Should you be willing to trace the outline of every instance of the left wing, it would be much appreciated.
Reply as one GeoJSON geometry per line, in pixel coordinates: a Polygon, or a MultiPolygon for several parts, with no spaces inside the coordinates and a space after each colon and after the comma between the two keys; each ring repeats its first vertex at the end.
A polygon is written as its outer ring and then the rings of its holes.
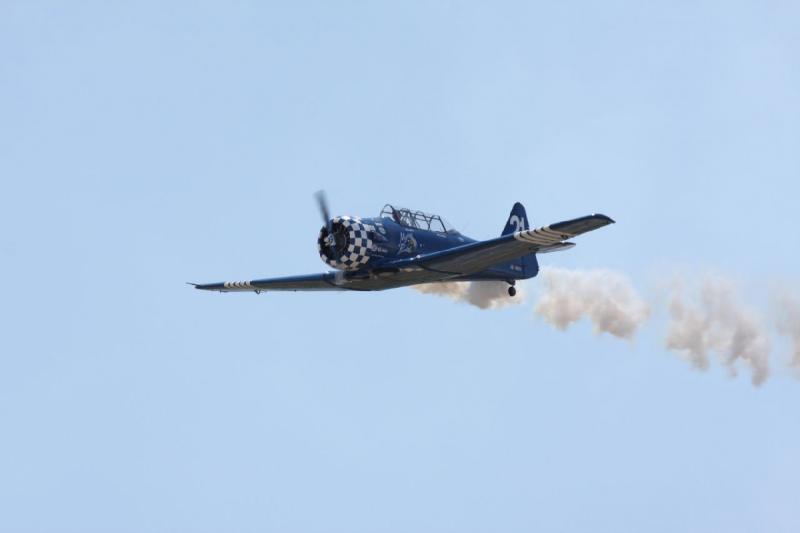
{"type": "Polygon", "coordinates": [[[601,214],[591,215],[557,223],[537,229],[520,231],[493,239],[471,243],[442,251],[391,262],[387,265],[403,270],[420,269],[449,276],[467,275],[477,273],[503,262],[511,261],[532,253],[543,253],[567,248],[575,245],[564,241],[576,236],[605,226],[614,222],[611,218],[601,214]]]}

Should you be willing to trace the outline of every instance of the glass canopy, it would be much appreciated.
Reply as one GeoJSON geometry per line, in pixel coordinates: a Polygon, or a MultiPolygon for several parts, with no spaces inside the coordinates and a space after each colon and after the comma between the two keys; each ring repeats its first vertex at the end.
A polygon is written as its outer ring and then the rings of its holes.
{"type": "Polygon", "coordinates": [[[382,209],[380,215],[383,218],[390,218],[400,225],[417,229],[439,232],[454,232],[455,230],[449,223],[440,216],[426,213],[418,210],[412,210],[407,208],[397,207],[387,204],[382,209]]]}

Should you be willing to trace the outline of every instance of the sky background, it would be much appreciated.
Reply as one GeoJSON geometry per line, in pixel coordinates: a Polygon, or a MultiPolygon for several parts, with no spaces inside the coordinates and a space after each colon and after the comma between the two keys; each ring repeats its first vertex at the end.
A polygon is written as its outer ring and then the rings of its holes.
{"type": "Polygon", "coordinates": [[[212,282],[324,271],[314,243],[321,223],[311,194],[324,187],[336,213],[371,216],[388,202],[440,213],[466,234],[481,239],[499,235],[514,201],[523,201],[534,226],[601,211],[618,224],[579,238],[575,250],[541,257],[542,266],[621,271],[648,295],[674,270],[722,272],[743,285],[743,295],[768,314],[768,292],[797,290],[800,274],[797,206],[800,184],[800,5],[796,2],[275,2],[39,2],[1,0],[0,5],[0,271],[5,282],[0,317],[0,531],[130,532],[149,531],[404,532],[412,531],[793,532],[800,530],[800,382],[784,367],[789,347],[779,340],[773,348],[773,379],[754,389],[746,372],[733,379],[717,364],[700,373],[662,346],[667,320],[660,311],[632,343],[593,334],[589,323],[558,332],[532,313],[532,303],[488,311],[407,289],[376,293],[212,294],[191,290],[184,281],[212,282]]]}

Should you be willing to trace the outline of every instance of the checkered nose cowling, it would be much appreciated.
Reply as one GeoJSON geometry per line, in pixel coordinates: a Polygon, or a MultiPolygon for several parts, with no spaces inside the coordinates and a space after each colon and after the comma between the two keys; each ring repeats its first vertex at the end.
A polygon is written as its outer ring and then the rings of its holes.
{"type": "Polygon", "coordinates": [[[363,223],[360,219],[346,216],[332,218],[333,233],[337,242],[332,246],[327,243],[328,230],[325,226],[321,229],[318,240],[318,249],[322,260],[332,267],[343,270],[358,270],[368,263],[373,246],[372,235],[375,229],[372,225],[363,223]]]}

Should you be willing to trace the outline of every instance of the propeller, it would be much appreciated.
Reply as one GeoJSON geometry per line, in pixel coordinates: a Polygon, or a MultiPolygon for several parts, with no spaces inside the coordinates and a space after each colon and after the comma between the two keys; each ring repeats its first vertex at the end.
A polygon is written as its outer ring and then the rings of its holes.
{"type": "Polygon", "coordinates": [[[325,242],[331,252],[334,256],[334,260],[338,260],[338,250],[337,250],[335,237],[333,231],[333,222],[331,217],[326,195],[324,190],[319,190],[314,195],[318,205],[318,207],[327,231],[325,242]]]}
{"type": "MultiPolygon", "coordinates": [[[[331,217],[326,194],[324,190],[319,190],[314,195],[321,215],[327,231],[326,243],[331,253],[335,256],[333,260],[338,260],[338,249],[336,245],[336,241],[333,230],[333,222],[331,217]]],[[[344,271],[340,270],[333,271],[333,281],[335,285],[341,285],[346,279],[344,271]]]]}
{"type": "Polygon", "coordinates": [[[328,235],[332,235],[332,222],[329,209],[326,195],[324,190],[319,190],[314,195],[317,201],[319,209],[325,225],[328,231],[328,235]]]}
{"type": "Polygon", "coordinates": [[[334,284],[338,286],[342,284],[345,280],[345,272],[341,270],[336,270],[334,273],[334,279],[333,277],[334,284]]]}

